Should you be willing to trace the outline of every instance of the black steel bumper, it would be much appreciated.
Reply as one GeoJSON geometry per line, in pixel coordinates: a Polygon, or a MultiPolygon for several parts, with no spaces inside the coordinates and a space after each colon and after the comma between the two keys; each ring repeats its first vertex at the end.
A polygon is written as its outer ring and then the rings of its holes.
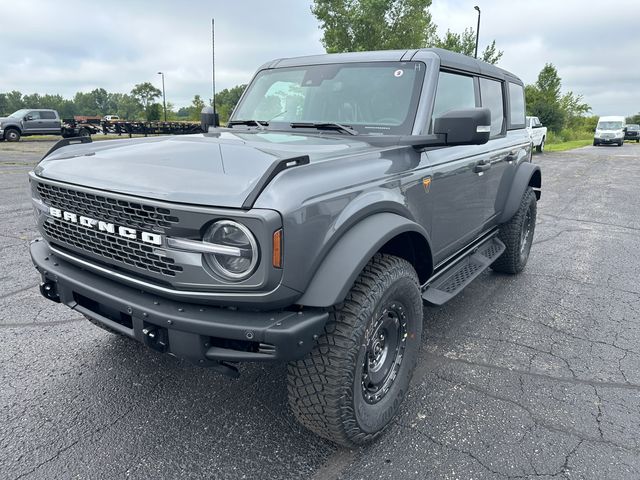
{"type": "Polygon", "coordinates": [[[110,328],[139,341],[156,350],[184,358],[203,366],[220,366],[221,362],[293,360],[304,357],[313,347],[314,337],[321,334],[329,314],[323,310],[250,312],[175,301],[126,286],[83,269],[54,255],[44,240],[37,240],[32,243],[30,249],[32,259],[42,278],[41,292],[46,298],[61,303],[110,328]]]}

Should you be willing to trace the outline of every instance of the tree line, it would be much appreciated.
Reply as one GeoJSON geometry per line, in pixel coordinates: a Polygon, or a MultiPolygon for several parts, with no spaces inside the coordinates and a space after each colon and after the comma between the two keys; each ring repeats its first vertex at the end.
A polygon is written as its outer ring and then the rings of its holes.
{"type": "MultiPolygon", "coordinates": [[[[109,92],[103,88],[97,88],[89,92],[78,92],[70,99],[57,94],[23,94],[16,90],[0,94],[0,116],[5,116],[24,108],[44,108],[57,110],[62,118],[67,119],[76,116],[94,116],[117,115],[122,119],[134,121],[141,120],[156,121],[164,118],[162,104],[157,101],[163,93],[148,81],[136,85],[129,93],[109,92]]],[[[176,109],[171,102],[167,102],[167,121],[199,121],[202,108],[206,105],[199,95],[195,95],[190,106],[176,109]]],[[[216,108],[222,119],[226,122],[232,110],[239,99],[246,85],[240,85],[218,92],[216,96],[216,108]]],[[[207,103],[211,106],[211,98],[207,103]]]]}

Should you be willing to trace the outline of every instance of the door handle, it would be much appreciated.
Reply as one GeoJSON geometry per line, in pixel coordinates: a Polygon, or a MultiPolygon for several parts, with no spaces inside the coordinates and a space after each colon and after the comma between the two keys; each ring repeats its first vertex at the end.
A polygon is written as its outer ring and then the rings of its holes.
{"type": "Polygon", "coordinates": [[[480,162],[475,165],[474,170],[475,173],[481,173],[486,171],[490,169],[491,167],[491,163],[487,162],[480,162]]]}

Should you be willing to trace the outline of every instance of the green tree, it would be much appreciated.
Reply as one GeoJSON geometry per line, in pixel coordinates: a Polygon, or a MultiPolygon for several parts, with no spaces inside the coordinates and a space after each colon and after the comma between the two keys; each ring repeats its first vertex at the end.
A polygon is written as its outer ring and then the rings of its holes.
{"type": "Polygon", "coordinates": [[[154,102],[158,98],[162,95],[162,91],[157,88],[149,82],[143,82],[143,83],[135,85],[131,92],[131,95],[139,100],[146,112],[148,106],[154,102]]]}
{"type": "MultiPolygon", "coordinates": [[[[474,56],[476,36],[474,28],[466,28],[461,34],[455,33],[448,30],[442,38],[436,38],[433,44],[433,46],[464,54],[470,56],[474,56]]],[[[481,52],[479,58],[489,63],[496,64],[503,55],[502,51],[497,50],[495,40],[481,52]]]]}
{"type": "Polygon", "coordinates": [[[640,112],[637,114],[626,118],[627,123],[636,124],[640,124],[640,112]]]}
{"type": "Polygon", "coordinates": [[[555,132],[559,132],[564,126],[566,117],[560,103],[561,97],[560,98],[561,81],[556,68],[551,64],[546,64],[540,72],[534,85],[527,85],[525,91],[527,102],[527,114],[539,117],[542,123],[546,125],[549,129],[555,132]]]}
{"type": "Polygon", "coordinates": [[[328,53],[375,50],[418,48],[431,44],[436,28],[428,11],[432,0],[313,0],[311,10],[320,23],[320,27],[323,31],[322,43],[328,53]]]}
{"type": "Polygon", "coordinates": [[[245,84],[241,84],[228,89],[224,89],[216,94],[216,111],[219,115],[220,121],[222,123],[226,123],[244,91],[247,85],[245,84]]]}
{"type": "Polygon", "coordinates": [[[189,113],[188,115],[190,120],[196,121],[200,119],[201,112],[203,108],[207,105],[205,104],[204,100],[202,100],[200,95],[195,95],[189,108],[189,113]]]}
{"type": "Polygon", "coordinates": [[[133,95],[118,93],[110,93],[110,99],[112,110],[109,114],[116,113],[122,120],[136,120],[142,118],[143,107],[139,100],[132,96],[133,95]]]}
{"type": "Polygon", "coordinates": [[[526,86],[525,91],[528,115],[538,116],[542,122],[551,130],[559,133],[563,128],[578,129],[588,128],[588,124],[584,122],[583,118],[592,108],[584,102],[582,95],[576,95],[571,91],[561,94],[562,82],[555,66],[546,63],[539,74],[535,84],[526,86]]]}
{"type": "Polygon", "coordinates": [[[145,108],[146,118],[147,121],[159,121],[163,114],[163,106],[158,103],[151,103],[145,108]]]}

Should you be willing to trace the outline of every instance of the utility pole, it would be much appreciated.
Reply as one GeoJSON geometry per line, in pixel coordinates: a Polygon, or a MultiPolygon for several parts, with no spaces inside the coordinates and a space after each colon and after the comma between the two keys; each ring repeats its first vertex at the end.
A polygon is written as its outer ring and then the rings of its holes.
{"type": "Polygon", "coordinates": [[[477,60],[478,54],[478,45],[479,35],[480,23],[481,11],[480,9],[477,5],[473,8],[478,11],[477,26],[476,34],[475,51],[475,57],[477,60]]]}
{"type": "Polygon", "coordinates": [[[164,121],[165,122],[167,121],[166,102],[165,88],[164,73],[162,72],[157,72],[158,74],[162,76],[162,87],[163,101],[164,121]]]}
{"type": "Polygon", "coordinates": [[[216,98],[215,75],[215,28],[214,17],[211,21],[212,33],[212,94],[213,92],[212,99],[214,119],[214,126],[218,126],[218,120],[216,108],[216,98]]]}

